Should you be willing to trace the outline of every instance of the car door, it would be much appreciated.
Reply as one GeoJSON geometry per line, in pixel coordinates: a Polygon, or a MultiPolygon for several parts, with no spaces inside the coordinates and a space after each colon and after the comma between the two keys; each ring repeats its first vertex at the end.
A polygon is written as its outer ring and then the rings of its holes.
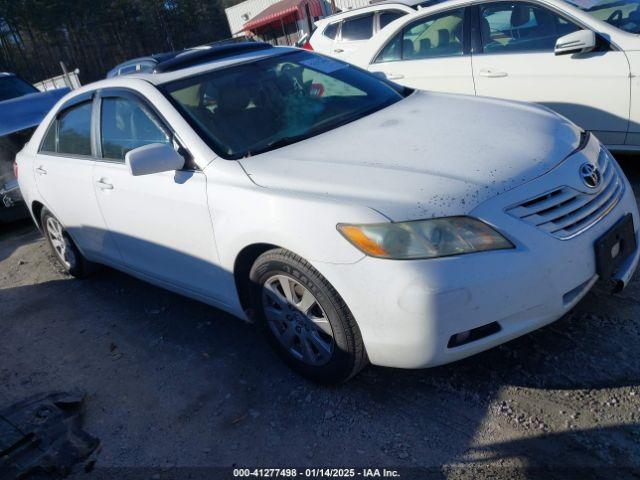
{"type": "Polygon", "coordinates": [[[46,205],[60,221],[87,258],[95,260],[106,258],[118,263],[120,257],[115,245],[110,239],[94,193],[92,178],[95,161],[95,151],[92,139],[93,104],[92,93],[74,98],[61,108],[49,127],[34,161],[36,185],[46,205]]]}
{"type": "Polygon", "coordinates": [[[332,55],[343,60],[348,60],[349,56],[354,53],[357,49],[373,36],[374,28],[374,11],[360,15],[347,18],[342,21],[339,33],[334,41],[332,55]]]}
{"type": "Polygon", "coordinates": [[[145,99],[127,90],[102,90],[100,96],[99,160],[96,164],[93,176],[95,191],[101,211],[128,268],[153,280],[210,298],[220,298],[221,279],[229,273],[220,271],[207,201],[206,176],[192,163],[181,170],[132,177],[124,160],[127,152],[137,147],[156,143],[171,144],[177,141],[167,125],[145,99]]]}
{"type": "Polygon", "coordinates": [[[533,2],[506,1],[480,4],[477,8],[475,29],[478,34],[478,51],[473,53],[473,68],[477,94],[539,103],[549,107],[570,119],[580,126],[593,132],[606,144],[624,144],[629,116],[630,88],[629,65],[625,54],[600,37],[597,50],[584,54],[554,55],[554,46],[559,37],[584,28],[565,15],[533,2]]]}
{"type": "Polygon", "coordinates": [[[464,25],[465,8],[458,8],[451,10],[419,18],[400,29],[383,47],[369,67],[369,71],[382,73],[387,78],[408,87],[426,90],[471,94],[475,93],[468,43],[465,38],[464,25]]]}

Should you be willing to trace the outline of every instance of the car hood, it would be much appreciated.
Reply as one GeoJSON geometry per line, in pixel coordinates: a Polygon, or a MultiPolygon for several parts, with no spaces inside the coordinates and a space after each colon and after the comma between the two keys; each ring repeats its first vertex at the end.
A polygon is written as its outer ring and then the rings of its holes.
{"type": "Polygon", "coordinates": [[[0,136],[37,126],[42,120],[57,101],[69,92],[69,88],[63,88],[44,92],[34,93],[14,98],[0,102],[0,136]]]}
{"type": "Polygon", "coordinates": [[[579,146],[581,132],[574,124],[545,108],[529,104],[488,98],[427,92],[416,92],[400,102],[349,124],[298,143],[239,161],[247,174],[259,186],[307,195],[328,196],[335,200],[369,206],[395,221],[467,214],[484,200],[519,186],[549,171],[579,146]]]}

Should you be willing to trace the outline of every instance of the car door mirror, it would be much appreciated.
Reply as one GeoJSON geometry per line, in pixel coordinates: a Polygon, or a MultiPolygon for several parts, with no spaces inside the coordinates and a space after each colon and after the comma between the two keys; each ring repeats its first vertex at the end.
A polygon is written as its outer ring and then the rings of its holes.
{"type": "Polygon", "coordinates": [[[125,162],[129,169],[131,175],[136,176],[178,170],[184,168],[185,160],[171,145],[155,143],[139,147],[128,152],[125,156],[125,162]]]}
{"type": "Polygon", "coordinates": [[[555,55],[588,53],[596,48],[596,37],[594,32],[590,30],[580,30],[559,38],[556,42],[554,51],[555,55]]]}

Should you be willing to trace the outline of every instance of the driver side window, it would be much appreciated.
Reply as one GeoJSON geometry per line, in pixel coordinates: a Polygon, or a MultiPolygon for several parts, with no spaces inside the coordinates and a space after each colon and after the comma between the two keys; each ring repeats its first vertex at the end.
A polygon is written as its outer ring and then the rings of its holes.
{"type": "Polygon", "coordinates": [[[149,112],[139,103],[128,98],[112,97],[102,99],[101,124],[101,134],[102,154],[103,158],[123,162],[127,152],[142,146],[155,143],[170,144],[170,137],[161,126],[153,114],[149,112]]]}
{"type": "Polygon", "coordinates": [[[535,5],[522,2],[498,2],[480,5],[481,38],[484,53],[507,53],[541,51],[553,51],[558,38],[581,29],[578,26],[552,11],[535,5]]]}

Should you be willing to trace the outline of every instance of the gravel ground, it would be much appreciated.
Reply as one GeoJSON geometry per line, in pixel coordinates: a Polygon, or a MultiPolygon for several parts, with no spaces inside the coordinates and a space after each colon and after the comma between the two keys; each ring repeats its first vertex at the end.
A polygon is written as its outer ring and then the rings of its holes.
{"type": "MultiPolygon", "coordinates": [[[[170,472],[173,467],[216,466],[303,466],[427,467],[440,478],[515,478],[640,478],[640,283],[637,278],[619,295],[593,290],[572,312],[554,324],[495,349],[457,363],[428,370],[408,371],[369,367],[347,385],[331,388],[315,385],[296,376],[277,360],[255,328],[212,308],[149,285],[107,268],[83,281],[71,279],[58,269],[38,232],[28,222],[0,228],[0,407],[36,393],[80,388],[88,393],[85,429],[102,440],[96,470],[108,467],[151,467],[170,472]]],[[[626,158],[622,164],[640,195],[640,159],[626,158]]],[[[408,470],[401,478],[425,478],[426,473],[408,470]]]]}

